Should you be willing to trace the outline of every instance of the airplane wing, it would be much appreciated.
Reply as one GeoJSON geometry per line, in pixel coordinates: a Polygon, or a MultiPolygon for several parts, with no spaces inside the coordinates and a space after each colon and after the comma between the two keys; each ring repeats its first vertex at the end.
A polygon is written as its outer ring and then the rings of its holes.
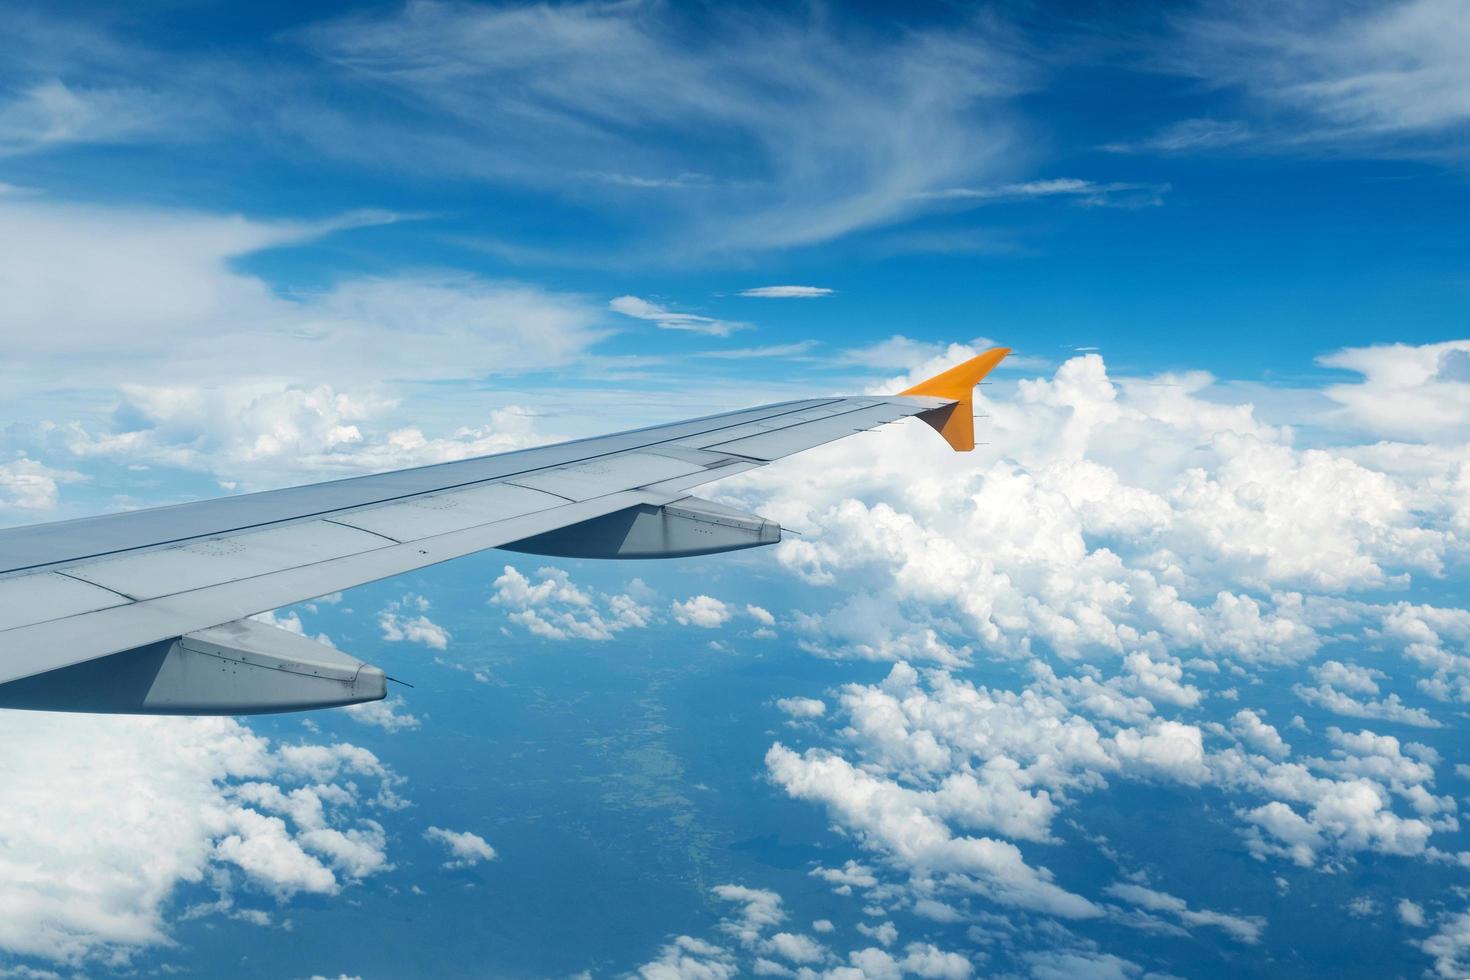
{"type": "Polygon", "coordinates": [[[387,693],[383,671],[323,644],[248,617],[263,612],[493,547],[549,555],[597,558],[656,558],[706,554],[776,543],[782,530],[770,521],[691,496],[689,489],[912,415],[926,420],[958,451],[973,449],[972,387],[1010,352],[996,347],[897,396],[833,397],[787,402],[534,449],[304,486],[0,531],[0,707],[149,714],[241,714],[298,710],[380,699],[387,693]]]}

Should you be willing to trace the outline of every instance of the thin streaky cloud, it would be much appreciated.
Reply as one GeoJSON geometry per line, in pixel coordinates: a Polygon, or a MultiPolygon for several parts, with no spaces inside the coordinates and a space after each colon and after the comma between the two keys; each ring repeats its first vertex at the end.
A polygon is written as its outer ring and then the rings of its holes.
{"type": "Polygon", "coordinates": [[[1034,84],[1036,69],[998,36],[999,26],[980,18],[946,28],[880,32],[831,19],[728,10],[706,12],[697,32],[676,7],[585,4],[498,8],[461,4],[413,3],[386,14],[351,15],[314,25],[292,36],[353,98],[323,106],[303,99],[282,108],[280,124],[325,154],[371,160],[374,164],[545,188],[593,208],[671,208],[681,255],[816,244],[866,228],[901,222],[928,210],[922,192],[992,176],[1014,163],[1015,97],[1034,84]],[[650,196],[649,190],[697,187],[697,195],[650,196]],[[602,179],[587,181],[585,160],[602,160],[602,179]],[[393,114],[369,111],[384,98],[392,99],[393,114]]]}
{"type": "MultiPolygon", "coordinates": [[[[1199,77],[1218,89],[1232,90],[1270,112],[1259,114],[1259,139],[1280,146],[1306,149],[1327,144],[1366,156],[1466,160],[1470,119],[1470,20],[1463,0],[1410,0],[1377,5],[1315,2],[1286,7],[1241,3],[1204,7],[1206,13],[1178,20],[1175,35],[1161,40],[1157,64],[1178,74],[1199,77]]],[[[1188,122],[1177,124],[1187,139],[1188,122]]]]}
{"type": "Polygon", "coordinates": [[[609,309],[626,316],[655,323],[661,329],[696,333],[710,336],[725,337],[737,331],[751,328],[752,324],[735,321],[729,321],[696,314],[677,312],[636,296],[624,295],[615,298],[609,302],[609,309]]]}
{"type": "Polygon", "coordinates": [[[814,339],[794,343],[756,347],[715,350],[699,352],[699,356],[718,359],[749,359],[795,357],[806,354],[818,345],[814,339]]]}
{"type": "Polygon", "coordinates": [[[805,285],[774,285],[758,287],[742,290],[739,295],[752,298],[816,298],[831,295],[836,291],[830,288],[805,285]]]}
{"type": "Polygon", "coordinates": [[[1065,198],[1089,207],[1131,207],[1162,206],[1164,195],[1172,188],[1167,184],[1124,182],[1098,182],[1074,178],[1055,178],[987,187],[950,187],[924,193],[928,199],[978,203],[999,202],[1049,198],[1065,198]]]}
{"type": "Polygon", "coordinates": [[[1251,128],[1242,122],[1200,118],[1183,120],[1164,127],[1148,138],[1135,142],[1117,142],[1106,144],[1101,149],[1114,153],[1186,153],[1220,149],[1247,143],[1254,137],[1251,128]]]}

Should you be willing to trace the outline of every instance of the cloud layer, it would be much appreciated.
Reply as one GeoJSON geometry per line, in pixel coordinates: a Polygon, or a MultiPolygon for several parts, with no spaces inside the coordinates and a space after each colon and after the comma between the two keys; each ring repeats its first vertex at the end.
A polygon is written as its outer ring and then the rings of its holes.
{"type": "Polygon", "coordinates": [[[399,780],[370,751],[348,744],[274,743],[231,719],[177,719],[63,715],[5,711],[0,801],[7,816],[0,882],[0,947],[12,953],[77,965],[100,957],[122,966],[136,948],[170,943],[166,913],[181,886],[203,884],[215,892],[215,901],[195,914],[230,913],[304,893],[329,895],[389,868],[384,828],[374,817],[402,805],[393,789],[399,780]]]}

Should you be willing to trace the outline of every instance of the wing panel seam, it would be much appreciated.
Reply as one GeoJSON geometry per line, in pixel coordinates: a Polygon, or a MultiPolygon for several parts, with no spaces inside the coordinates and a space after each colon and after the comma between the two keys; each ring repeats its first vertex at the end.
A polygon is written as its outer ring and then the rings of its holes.
{"type": "Polygon", "coordinates": [[[97,588],[121,597],[131,602],[142,601],[136,596],[130,595],[121,591],[72,573],[61,570],[53,570],[54,574],[97,588]]]}

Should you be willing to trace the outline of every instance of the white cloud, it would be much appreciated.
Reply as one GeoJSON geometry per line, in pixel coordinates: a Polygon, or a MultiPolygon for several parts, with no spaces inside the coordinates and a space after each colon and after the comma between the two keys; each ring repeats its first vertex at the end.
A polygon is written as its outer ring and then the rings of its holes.
{"type": "Polygon", "coordinates": [[[828,954],[826,947],[809,936],[802,934],[795,934],[787,932],[779,932],[772,935],[766,942],[766,949],[770,955],[798,964],[807,964],[818,963],[825,959],[828,954]]]}
{"type": "Polygon", "coordinates": [[[993,838],[953,836],[944,822],[927,809],[925,796],[859,770],[840,757],[813,751],[800,755],[778,743],[767,752],[767,768],[772,778],[793,797],[826,804],[837,822],[850,830],[868,847],[916,869],[948,872],[969,881],[974,889],[1001,903],[1070,918],[1095,916],[1100,912],[1091,902],[1052,883],[1050,873],[1028,866],[1016,846],[993,838]]]}
{"type": "Polygon", "coordinates": [[[424,833],[425,839],[442,844],[448,851],[451,858],[442,865],[447,869],[457,869],[471,867],[485,861],[496,860],[497,852],[481,836],[468,831],[454,831],[432,825],[424,833]]]}
{"type": "Polygon", "coordinates": [[[1187,784],[1199,784],[1208,780],[1209,772],[1206,766],[1201,732],[1198,727],[1174,721],[1160,720],[1140,729],[1125,729],[1114,735],[1113,744],[1117,757],[1125,768],[1138,774],[1175,780],[1187,784]]]}
{"type": "Polygon", "coordinates": [[[1344,349],[1318,358],[1323,365],[1362,374],[1361,382],[1332,384],[1323,391],[1339,407],[1331,419],[1337,424],[1369,436],[1416,442],[1462,444],[1470,440],[1470,372],[1464,368],[1470,361],[1470,339],[1417,346],[1396,344],[1344,349]]]}
{"type": "MultiPolygon", "coordinates": [[[[978,892],[1002,904],[1068,917],[1093,915],[1094,903],[1027,865],[1005,839],[1042,842],[1052,841],[1052,824],[1080,794],[1101,790],[1113,779],[1151,780],[1188,786],[1213,786],[1228,795],[1248,850],[1260,858],[1282,857],[1306,867],[1337,867],[1363,851],[1439,860],[1431,836],[1457,828],[1455,799],[1433,794],[1434,767],[1442,760],[1431,748],[1368,732],[1325,731],[1331,754],[1288,761],[1292,750],[1255,710],[1240,709],[1228,728],[1153,717],[1149,708],[1119,721],[1106,712],[1096,724],[1075,713],[1132,672],[1093,678],[1094,687],[1065,687],[1045,664],[1036,665],[1032,682],[1017,692],[977,686],[939,668],[920,672],[900,662],[880,684],[844,686],[829,729],[835,749],[812,748],[801,754],[776,743],[766,756],[770,776],[791,795],[825,805],[835,826],[904,876],[916,911],[933,908],[942,921],[957,915],[944,893],[978,892]],[[1205,730],[1229,740],[1226,748],[1211,748],[1205,730]]],[[[1181,899],[1133,882],[1108,890],[1137,908],[1139,928],[1161,928],[1160,915],[1184,928],[1217,927],[1244,944],[1257,942],[1266,923],[1256,916],[1192,908],[1181,899]]],[[[846,869],[816,868],[840,895],[885,887],[871,869],[850,862],[846,869]]]]}
{"type": "Polygon", "coordinates": [[[949,187],[930,192],[925,196],[939,200],[974,203],[999,202],[1054,197],[1069,199],[1087,207],[1116,207],[1127,208],[1161,206],[1170,185],[1120,182],[1098,182],[1074,178],[1057,178],[1036,180],[989,187],[949,187]]]}
{"type": "MultiPolygon", "coordinates": [[[[1077,798],[1124,779],[1209,788],[1250,853],[1272,869],[1281,861],[1333,872],[1373,854],[1413,861],[1464,862],[1439,841],[1458,827],[1455,800],[1435,791],[1437,755],[1388,735],[1327,729],[1325,755],[1295,752],[1251,697],[1261,683],[1287,689],[1308,668],[1299,692],[1319,706],[1397,722],[1435,724],[1433,702],[1470,702],[1470,614],[1378,596],[1462,571],[1470,510],[1462,502],[1460,447],[1431,432],[1422,444],[1353,442],[1363,426],[1339,412],[1300,432],[1277,426],[1207,376],[1192,373],[1137,380],[1110,378],[1100,357],[1075,357],[1047,377],[980,389],[988,446],[969,459],[950,455],[919,426],[840,443],[724,484],[744,505],[812,532],[781,546],[778,559],[833,605],[803,598],[804,611],[776,611],[805,649],[822,656],[936,663],[949,669],[920,670],[901,662],[882,683],[842,686],[802,727],[802,748],[771,747],[767,771],[790,796],[822,805],[836,829],[872,855],[865,885],[832,879],[839,894],[863,891],[879,920],[894,900],[943,916],[973,917],[979,896],[1008,905],[1013,918],[1049,903],[1078,913],[1097,907],[1142,930],[1217,930],[1242,944],[1260,942],[1266,922],[1248,910],[1216,911],[1140,883],[1099,897],[1036,868],[1033,848],[1057,839],[1077,798]],[[970,659],[1014,657],[1017,683],[979,686],[956,676],[970,659]],[[969,849],[981,844],[1027,848],[1019,867],[981,861],[969,849]]],[[[894,343],[872,357],[908,369],[873,389],[891,392],[972,352],[894,343]]],[[[1042,973],[1138,976],[1143,967],[1089,950],[1063,950],[1034,966],[1042,973]]]]}
{"type": "Polygon", "coordinates": [[[458,405],[454,386],[435,385],[431,404],[422,400],[426,382],[465,381],[564,364],[601,338],[605,313],[580,297],[453,272],[417,272],[394,278],[345,278],[316,289],[287,291],[238,267],[240,261],[270,249],[305,244],[333,232],[394,218],[366,212],[307,224],[199,212],[86,205],[11,195],[0,197],[0,262],[14,275],[0,318],[6,356],[0,359],[0,406],[15,423],[7,440],[30,450],[35,462],[8,463],[0,494],[34,510],[54,500],[50,484],[75,480],[73,461],[104,460],[200,470],[214,474],[226,488],[256,489],[317,478],[418,465],[522,448],[535,441],[530,413],[513,405],[458,405]],[[421,418],[454,418],[426,435],[421,418]],[[393,350],[391,370],[384,370],[384,350],[393,350]],[[395,422],[409,409],[417,424],[395,422]]]}
{"type": "MultiPolygon", "coordinates": [[[[269,610],[248,618],[283,629],[304,637],[308,636],[299,613],[295,611],[282,614],[280,610],[269,610]]],[[[335,646],[330,637],[324,633],[319,633],[310,639],[330,647],[335,646]]]]}
{"type": "Polygon", "coordinates": [[[747,944],[753,943],[764,928],[778,926],[786,917],[781,896],[773,891],[732,884],[724,884],[711,889],[719,899],[739,904],[741,909],[737,917],[725,919],[722,924],[723,930],[747,944]]]}
{"type": "Polygon", "coordinates": [[[1103,148],[1111,152],[1146,152],[1179,153],[1215,149],[1241,144],[1252,138],[1251,129],[1240,121],[1225,121],[1208,118],[1193,118],[1169,124],[1150,137],[1134,142],[1120,142],[1107,144],[1103,148]]]}
{"type": "Polygon", "coordinates": [[[120,404],[112,420],[101,423],[44,423],[42,429],[48,445],[79,460],[106,459],[133,465],[145,463],[208,472],[230,487],[262,488],[314,478],[344,476],[444,462],[523,448],[543,440],[534,430],[535,414],[516,405],[491,410],[482,425],[460,426],[449,435],[429,438],[417,426],[393,427],[386,423],[404,407],[393,399],[343,392],[326,385],[309,387],[276,382],[241,382],[209,386],[185,385],[164,387],[124,385],[118,393],[120,404]]]}
{"type": "Polygon", "coordinates": [[[1281,737],[1277,729],[1264,721],[1259,712],[1243,709],[1235,714],[1231,720],[1231,731],[1252,749],[1274,758],[1283,758],[1290,754],[1291,748],[1281,737]]]}
{"type": "Polygon", "coordinates": [[[237,269],[236,261],[264,250],[301,244],[343,228],[391,220],[391,216],[369,213],[309,224],[254,220],[239,216],[59,203],[40,198],[0,199],[0,260],[11,276],[0,320],[8,354],[0,374],[13,393],[50,389],[61,375],[69,387],[140,385],[156,388],[287,381],[308,386],[379,385],[385,377],[382,350],[395,352],[387,378],[399,380],[469,379],[562,364],[598,339],[598,312],[583,300],[518,283],[493,281],[459,273],[344,279],[318,292],[282,296],[265,280],[237,269]],[[40,370],[47,363],[66,368],[63,375],[40,370]]]}
{"type": "Polygon", "coordinates": [[[583,205],[650,213],[675,219],[669,235],[678,254],[810,244],[908,217],[924,209],[923,192],[987,177],[1009,162],[1014,150],[1007,106],[1031,72],[982,17],[940,30],[917,28],[887,35],[854,33],[829,20],[754,11],[715,12],[701,24],[701,37],[718,37],[718,44],[692,44],[679,12],[592,5],[508,8],[419,3],[382,15],[349,17],[313,27],[300,36],[370,104],[388,94],[399,112],[359,116],[343,106],[293,105],[284,113],[289,130],[324,152],[364,157],[375,163],[553,188],[583,205]],[[588,185],[588,160],[597,160],[595,172],[624,178],[588,185]]]}
{"type": "Polygon", "coordinates": [[[759,623],[764,626],[769,627],[775,625],[775,619],[774,615],[764,608],[753,604],[746,605],[746,612],[759,623]]]}
{"type": "Polygon", "coordinates": [[[707,595],[697,595],[683,601],[675,601],[671,606],[672,613],[679,624],[708,629],[720,628],[734,615],[731,608],[723,601],[707,595]]]}
{"type": "Polygon", "coordinates": [[[614,311],[629,317],[653,322],[661,329],[697,333],[711,336],[724,337],[738,330],[748,329],[752,326],[746,323],[727,321],[700,315],[670,311],[664,307],[631,295],[625,295],[610,300],[609,307],[614,311]]]}
{"type": "Polygon", "coordinates": [[[974,969],[973,964],[960,953],[944,951],[929,943],[912,943],[905,947],[905,955],[898,965],[906,972],[928,980],[964,980],[972,975],[974,969]]]}
{"type": "Polygon", "coordinates": [[[53,78],[31,84],[0,104],[0,156],[41,151],[68,144],[85,143],[110,144],[132,142],[162,134],[169,129],[168,109],[158,97],[144,90],[125,88],[77,88],[53,78]]]}
{"type": "Polygon", "coordinates": [[[843,361],[864,366],[888,369],[902,368],[911,369],[932,361],[945,352],[942,345],[913,340],[902,335],[895,335],[880,342],[861,348],[850,349],[842,353],[843,361]]]}
{"type": "Polygon", "coordinates": [[[1124,665],[1129,675],[1124,685],[1155,703],[1162,702],[1183,707],[1193,707],[1201,701],[1202,693],[1191,685],[1182,683],[1183,669],[1177,659],[1167,658],[1155,661],[1145,652],[1135,652],[1124,657],[1124,665]]]}
{"type": "Polygon", "coordinates": [[[969,647],[955,647],[945,640],[935,628],[914,622],[890,599],[865,592],[857,592],[849,596],[843,604],[826,614],[798,612],[793,617],[795,629],[802,637],[798,644],[805,650],[819,656],[891,661],[901,659],[956,665],[967,662],[969,647]]]}
{"type": "Polygon", "coordinates": [[[825,703],[818,699],[798,697],[779,698],[776,703],[779,710],[793,718],[802,719],[818,718],[825,714],[826,708],[825,703]]]}
{"type": "Polygon", "coordinates": [[[1386,720],[1427,728],[1437,728],[1441,725],[1423,709],[1406,706],[1398,694],[1391,693],[1385,698],[1374,699],[1379,692],[1378,681],[1387,677],[1383,672],[1329,660],[1311,669],[1317,685],[1296,684],[1292,689],[1297,696],[1308,702],[1343,716],[1386,720]]]}
{"type": "Polygon", "coordinates": [[[413,714],[401,711],[405,703],[401,697],[393,697],[382,700],[367,702],[346,706],[342,711],[357,722],[382,729],[390,733],[418,728],[421,721],[413,714]]]}
{"type": "Polygon", "coordinates": [[[1142,969],[1135,963],[1112,954],[1082,949],[1028,952],[1022,957],[1030,964],[1032,980],[1131,980],[1140,976],[1142,969]]]}
{"type": "MultiPolygon", "coordinates": [[[[1214,779],[1221,786],[1275,797],[1254,808],[1240,808],[1239,815],[1255,828],[1246,833],[1247,846],[1256,854],[1286,857],[1303,867],[1313,866],[1322,855],[1344,856],[1360,850],[1407,856],[1428,856],[1428,839],[1436,831],[1455,827],[1453,800],[1432,795],[1433,767],[1415,755],[1406,756],[1397,738],[1364,731],[1353,735],[1329,728],[1327,735],[1335,747],[1331,758],[1306,759],[1295,763],[1269,761],[1261,756],[1246,757],[1233,748],[1209,759],[1214,779]],[[1395,797],[1407,804],[1414,814],[1406,817],[1395,812],[1395,797]]],[[[1409,745],[1410,751],[1424,757],[1422,750],[1409,745]]]]}
{"type": "Polygon", "coordinates": [[[1420,905],[1408,899],[1401,899],[1396,906],[1396,913],[1402,923],[1412,928],[1419,928],[1424,926],[1426,921],[1423,909],[1420,905]]]}
{"type": "Polygon", "coordinates": [[[827,296],[833,294],[834,290],[829,288],[803,285],[776,285],[750,288],[740,291],[740,296],[756,298],[815,298],[827,296]]]}
{"type": "Polygon", "coordinates": [[[692,352],[694,356],[717,360],[745,360],[769,358],[794,358],[806,354],[818,345],[816,340],[806,340],[787,344],[764,345],[755,347],[714,349],[692,352]]]}
{"type": "Polygon", "coordinates": [[[61,485],[86,481],[86,475],[74,471],[57,469],[28,458],[21,457],[8,462],[0,463],[0,515],[9,510],[35,513],[51,511],[57,507],[61,485]]]}
{"type": "Polygon", "coordinates": [[[406,596],[402,599],[391,602],[378,614],[378,625],[384,641],[395,642],[407,641],[421,644],[435,650],[445,650],[451,637],[446,629],[430,620],[426,614],[429,604],[422,596],[406,596]]]}
{"type": "Polygon", "coordinates": [[[842,868],[827,868],[819,866],[809,872],[812,876],[820,878],[834,885],[834,891],[843,895],[851,894],[853,888],[871,888],[878,885],[878,880],[870,868],[854,860],[849,859],[842,868]]]}
{"type": "Polygon", "coordinates": [[[1461,55],[1467,40],[1463,5],[1456,0],[1404,0],[1389,4],[1368,6],[1310,3],[1282,11],[1244,3],[1207,8],[1181,21],[1179,36],[1170,39],[1162,62],[1182,73],[1201,76],[1216,86],[1235,86],[1266,108],[1261,115],[1280,127],[1266,134],[1275,144],[1318,146],[1325,142],[1370,154],[1464,158],[1462,137],[1470,118],[1470,74],[1461,55]]]}
{"type": "Polygon", "coordinates": [[[575,585],[565,571],[548,567],[536,570],[539,581],[533,582],[512,566],[505,566],[503,574],[495,580],[491,604],[509,609],[508,618],[534,635],[551,640],[567,640],[572,639],[606,641],[625,630],[646,628],[652,621],[652,610],[635,597],[647,591],[639,581],[628,593],[612,594],[588,592],[575,585]]]}
{"type": "MultiPolygon", "coordinates": [[[[968,656],[956,636],[992,652],[1021,657],[1039,649],[1086,660],[1142,655],[1153,665],[1185,650],[1254,662],[1295,662],[1315,654],[1334,624],[1382,619],[1380,607],[1343,605],[1335,596],[1346,590],[1407,588],[1415,575],[1436,576],[1465,556],[1456,515],[1460,497],[1454,482],[1427,486],[1400,461],[1349,457],[1348,451],[1295,447],[1294,433],[1261,423],[1251,407],[1216,399],[1207,375],[1174,375],[1149,384],[1109,379],[1101,358],[1087,354],[1064,363],[1050,379],[1022,380],[1008,398],[981,396],[988,446],[978,458],[951,455],[925,432],[894,427],[815,451],[725,484],[744,504],[811,533],[778,546],[777,559],[815,585],[842,581],[843,604],[831,612],[800,613],[794,623],[806,648],[829,655],[962,662],[968,656]]],[[[974,351],[959,348],[882,384],[890,392],[974,351]]],[[[1177,691],[1156,684],[1150,694],[1168,704],[1194,696],[1180,678],[1177,691]]],[[[1153,669],[1131,681],[1133,695],[1162,676],[1153,669]]]]}
{"type": "Polygon", "coordinates": [[[1462,977],[1470,973],[1470,911],[1453,915],[1447,915],[1440,920],[1436,933],[1419,944],[1423,951],[1434,958],[1434,969],[1440,977],[1462,977]]]}
{"type": "Polygon", "coordinates": [[[1395,642],[1403,645],[1404,657],[1430,675],[1416,682],[1419,690],[1440,701],[1470,702],[1470,644],[1470,609],[1441,609],[1430,606],[1397,603],[1384,610],[1383,625],[1385,634],[1395,642]]]}
{"type": "Polygon", "coordinates": [[[377,782],[381,800],[391,803],[393,775],[369,752],[351,745],[276,745],[229,718],[165,719],[7,712],[0,718],[6,778],[0,792],[6,814],[7,845],[0,857],[0,902],[8,911],[0,920],[0,949],[75,965],[97,958],[125,963],[132,950],[169,943],[169,905],[179,885],[204,882],[227,897],[233,882],[248,883],[286,898],[297,892],[335,893],[348,883],[388,868],[382,827],[362,815],[361,791],[377,782]]]}
{"type": "Polygon", "coordinates": [[[1118,882],[1105,889],[1108,894],[1152,912],[1168,914],[1187,927],[1208,926],[1221,929],[1238,942],[1252,945],[1258,943],[1265,926],[1265,919],[1258,916],[1240,916],[1206,910],[1191,910],[1185,901],[1175,896],[1134,883],[1118,882]]]}
{"type": "Polygon", "coordinates": [[[858,932],[869,937],[885,947],[891,947],[898,937],[898,930],[891,921],[885,921],[877,925],[870,925],[866,923],[859,923],[856,928],[858,932]]]}
{"type": "MultiPolygon", "coordinates": [[[[817,980],[897,980],[904,975],[939,980],[965,980],[973,974],[973,965],[965,956],[922,941],[906,944],[900,958],[875,945],[842,953],[807,934],[778,930],[786,917],[781,896],[773,891],[726,883],[711,889],[715,897],[738,906],[734,912],[722,916],[718,928],[725,938],[718,942],[680,935],[661,949],[657,958],[641,966],[636,973],[647,980],[725,980],[737,976],[778,976],[817,980]]],[[[897,941],[897,930],[890,921],[874,927],[858,926],[865,933],[877,934],[887,947],[897,941]]],[[[812,929],[830,940],[835,928],[829,920],[814,921],[812,929]]]]}
{"type": "Polygon", "coordinates": [[[729,980],[738,975],[735,967],[730,961],[730,954],[724,949],[688,936],[680,936],[663,948],[658,959],[641,966],[637,974],[645,980],[729,980]]]}

